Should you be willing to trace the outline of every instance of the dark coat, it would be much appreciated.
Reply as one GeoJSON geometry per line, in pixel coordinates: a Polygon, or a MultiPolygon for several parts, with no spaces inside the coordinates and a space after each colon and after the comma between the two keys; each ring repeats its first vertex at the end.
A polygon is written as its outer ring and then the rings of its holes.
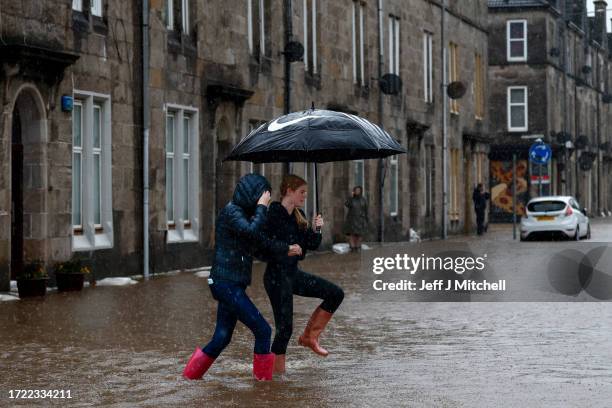
{"type": "Polygon", "coordinates": [[[236,187],[232,200],[222,210],[217,218],[215,232],[215,253],[210,276],[214,280],[223,280],[232,281],[242,285],[250,285],[253,254],[261,250],[274,254],[288,254],[288,243],[270,239],[265,233],[268,208],[263,205],[256,205],[263,191],[270,190],[269,182],[262,176],[255,174],[248,174],[240,179],[236,187]]]}
{"type": "Polygon", "coordinates": [[[289,214],[280,202],[274,202],[270,204],[268,214],[267,231],[272,239],[294,244],[300,245],[303,253],[300,257],[295,256],[289,257],[286,252],[283,254],[270,254],[266,260],[268,262],[266,272],[273,271],[280,271],[286,273],[297,271],[298,262],[305,257],[307,250],[314,250],[318,248],[322,239],[322,234],[314,232],[312,228],[300,228],[294,214],[289,214]]]}
{"type": "Polygon", "coordinates": [[[343,231],[345,234],[364,235],[368,232],[368,208],[366,199],[363,196],[355,197],[354,196],[345,201],[345,205],[348,209],[348,213],[344,224],[343,231]]]}
{"type": "Polygon", "coordinates": [[[490,196],[488,192],[482,193],[477,189],[479,188],[475,188],[473,192],[473,194],[472,198],[474,203],[474,207],[476,212],[483,211],[485,211],[487,204],[488,199],[489,200],[490,196]]]}

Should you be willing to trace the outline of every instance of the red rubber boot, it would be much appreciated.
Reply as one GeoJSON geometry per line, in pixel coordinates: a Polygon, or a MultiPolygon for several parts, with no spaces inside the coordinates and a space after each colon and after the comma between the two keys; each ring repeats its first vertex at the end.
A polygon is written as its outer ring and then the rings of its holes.
{"type": "Polygon", "coordinates": [[[198,347],[197,347],[186,366],[183,373],[184,378],[192,380],[201,379],[202,377],[213,363],[215,359],[209,356],[205,353],[198,347]]]}
{"type": "Polygon", "coordinates": [[[274,367],[275,356],[272,352],[267,354],[254,354],[253,365],[253,374],[256,380],[261,381],[268,381],[272,380],[272,376],[274,367]]]}

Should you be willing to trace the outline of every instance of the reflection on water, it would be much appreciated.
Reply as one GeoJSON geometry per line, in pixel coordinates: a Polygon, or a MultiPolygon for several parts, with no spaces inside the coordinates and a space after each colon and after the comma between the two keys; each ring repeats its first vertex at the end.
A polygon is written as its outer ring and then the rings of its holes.
{"type": "MultiPolygon", "coordinates": [[[[267,406],[272,402],[279,406],[448,406],[485,407],[505,405],[522,406],[607,406],[612,398],[612,342],[609,335],[612,324],[612,309],[606,303],[400,303],[369,302],[362,294],[359,269],[359,255],[323,255],[306,259],[304,268],[339,283],[348,295],[320,341],[332,354],[323,359],[296,345],[299,332],[318,302],[312,299],[295,298],[295,332],[287,354],[287,374],[271,383],[255,383],[251,378],[252,334],[239,324],[232,342],[202,381],[188,382],[179,376],[195,345],[204,345],[212,334],[216,309],[205,280],[188,274],[156,278],[130,287],[90,287],[79,293],[51,294],[44,299],[0,303],[0,353],[2,364],[0,405],[33,406],[33,400],[8,401],[8,389],[72,389],[71,406],[198,406],[267,406]]],[[[272,314],[261,280],[264,265],[258,264],[250,294],[272,324],[272,314]]]]}

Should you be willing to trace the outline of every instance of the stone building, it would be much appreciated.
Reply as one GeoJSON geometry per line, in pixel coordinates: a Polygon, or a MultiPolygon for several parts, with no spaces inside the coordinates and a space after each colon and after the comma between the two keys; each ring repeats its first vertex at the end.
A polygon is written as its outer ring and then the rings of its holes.
{"type": "MultiPolygon", "coordinates": [[[[383,174],[384,240],[405,240],[410,226],[426,236],[440,236],[443,222],[443,105],[448,104],[448,219],[451,234],[472,229],[471,190],[478,181],[488,183],[487,59],[487,3],[483,0],[453,2],[442,19],[441,0],[398,0],[326,2],[318,0],[234,0],[201,2],[193,0],[148,0],[149,11],[143,14],[143,1],[95,0],[2,1],[0,94],[3,102],[0,141],[0,290],[6,289],[24,261],[43,259],[48,265],[75,256],[88,260],[97,276],[140,274],[144,264],[144,185],[148,180],[148,263],[151,273],[209,265],[216,213],[231,197],[236,180],[250,170],[264,174],[278,190],[284,165],[221,162],[234,145],[253,128],[287,111],[318,107],[356,113],[378,123],[408,148],[409,154],[385,159],[382,173],[376,160],[321,164],[319,170],[320,208],[326,219],[324,245],[343,240],[344,202],[354,185],[363,185],[370,207],[371,240],[376,240],[380,203],[378,187],[383,174]],[[442,97],[442,35],[448,52],[448,82],[462,82],[468,92],[454,102],[442,97]],[[378,77],[391,73],[400,77],[403,85],[396,95],[381,94],[378,77]],[[301,43],[305,51],[300,61],[287,63],[283,49],[289,40],[301,43]],[[148,157],[147,178],[143,177],[145,153],[148,157]]],[[[314,183],[312,165],[292,163],[292,171],[314,183]]],[[[306,212],[312,212],[312,193],[306,212]]]]}
{"type": "Polygon", "coordinates": [[[609,128],[610,114],[610,64],[609,35],[606,29],[606,2],[595,0],[595,16],[587,17],[586,1],[580,0],[516,0],[512,1],[489,0],[489,51],[490,115],[500,119],[490,125],[495,140],[491,149],[492,219],[507,220],[511,215],[512,154],[517,154],[517,191],[520,203],[518,207],[519,214],[524,213],[524,205],[529,198],[541,194],[561,194],[574,195],[591,214],[606,214],[610,211],[608,177],[611,157],[609,128]],[[534,166],[529,164],[527,156],[529,147],[538,136],[553,148],[553,157],[548,166],[534,166]]]}

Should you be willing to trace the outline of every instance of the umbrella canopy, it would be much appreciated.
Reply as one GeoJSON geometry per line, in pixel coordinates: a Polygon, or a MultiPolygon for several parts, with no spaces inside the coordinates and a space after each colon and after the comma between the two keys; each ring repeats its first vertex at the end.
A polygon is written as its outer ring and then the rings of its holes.
{"type": "Polygon", "coordinates": [[[237,144],[225,160],[240,161],[249,161],[257,163],[288,162],[312,162],[317,163],[350,160],[380,158],[407,152],[404,148],[386,132],[376,125],[361,117],[336,111],[311,109],[306,111],[290,113],[265,124],[254,130],[237,144]]]}

